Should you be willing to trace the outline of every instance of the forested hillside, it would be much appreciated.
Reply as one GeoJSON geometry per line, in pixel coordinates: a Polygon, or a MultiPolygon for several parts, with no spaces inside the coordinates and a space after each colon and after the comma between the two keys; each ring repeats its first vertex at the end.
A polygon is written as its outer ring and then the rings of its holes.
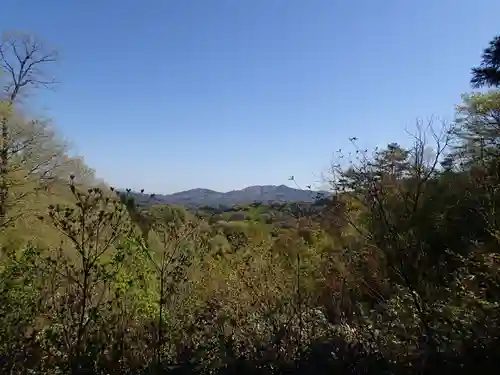
{"type": "Polygon", "coordinates": [[[283,185],[278,186],[270,185],[262,186],[258,185],[249,187],[239,190],[235,190],[227,192],[218,192],[213,190],[198,188],[166,195],[156,194],[152,197],[142,193],[133,192],[129,193],[134,196],[138,203],[153,204],[171,204],[180,205],[191,208],[206,206],[217,207],[221,206],[228,207],[239,204],[262,203],[285,202],[291,202],[295,201],[302,202],[313,202],[320,196],[329,194],[326,192],[316,191],[293,188],[283,185]]]}
{"type": "Polygon", "coordinates": [[[338,153],[339,163],[333,162],[329,179],[331,197],[309,202],[247,203],[225,208],[206,206],[193,208],[164,204],[138,205],[130,191],[115,189],[97,181],[93,171],[63,143],[48,120],[27,115],[26,101],[55,82],[50,73],[57,54],[33,36],[9,33],[0,44],[1,79],[5,87],[0,108],[0,373],[5,374],[150,374],[176,373],[261,374],[282,373],[393,374],[496,373],[500,365],[500,37],[493,40],[472,72],[471,86],[490,89],[457,96],[456,120],[450,124],[417,122],[410,147],[404,148],[389,138],[387,146],[373,151],[360,149],[353,138],[348,150],[338,153]]]}

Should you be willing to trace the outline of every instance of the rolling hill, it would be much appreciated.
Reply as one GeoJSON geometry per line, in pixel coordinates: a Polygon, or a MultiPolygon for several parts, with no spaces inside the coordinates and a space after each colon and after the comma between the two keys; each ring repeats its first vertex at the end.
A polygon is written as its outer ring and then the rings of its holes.
{"type": "Polygon", "coordinates": [[[159,194],[155,194],[151,199],[149,195],[135,192],[131,193],[135,198],[138,203],[162,204],[171,204],[180,205],[188,207],[211,206],[211,207],[230,206],[241,204],[247,204],[255,202],[313,202],[320,196],[325,196],[326,192],[296,189],[283,185],[255,185],[239,190],[235,190],[227,192],[220,192],[208,189],[198,188],[166,195],[159,194]]]}

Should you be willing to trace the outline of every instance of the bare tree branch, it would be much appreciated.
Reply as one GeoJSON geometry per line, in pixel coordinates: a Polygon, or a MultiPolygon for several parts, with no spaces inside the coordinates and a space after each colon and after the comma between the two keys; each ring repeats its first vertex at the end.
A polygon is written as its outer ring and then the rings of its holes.
{"type": "Polygon", "coordinates": [[[56,82],[48,76],[45,67],[58,59],[55,51],[48,48],[38,39],[27,34],[19,33],[11,34],[5,34],[0,42],[0,68],[5,75],[5,80],[1,75],[0,78],[3,82],[4,90],[2,101],[6,103],[6,108],[0,108],[0,127],[1,131],[0,140],[0,226],[4,226],[7,221],[7,202],[9,198],[9,187],[8,178],[10,166],[9,159],[9,153],[12,148],[9,121],[13,112],[13,106],[20,96],[30,88],[47,87],[56,82]]]}
{"type": "Polygon", "coordinates": [[[49,76],[46,70],[46,65],[57,61],[58,56],[55,50],[49,48],[37,38],[27,34],[21,33],[11,33],[3,36],[0,46],[0,66],[5,73],[7,77],[4,81],[4,91],[5,99],[12,103],[29,87],[37,88],[42,87],[46,88],[56,83],[55,79],[49,76]]]}

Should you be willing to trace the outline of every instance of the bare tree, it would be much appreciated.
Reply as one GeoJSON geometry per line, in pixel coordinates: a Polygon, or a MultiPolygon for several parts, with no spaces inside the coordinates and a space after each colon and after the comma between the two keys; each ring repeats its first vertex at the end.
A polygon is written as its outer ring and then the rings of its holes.
{"type": "Polygon", "coordinates": [[[0,45],[0,62],[4,75],[4,90],[5,98],[8,102],[13,103],[30,88],[47,88],[55,83],[54,79],[49,77],[45,67],[46,65],[57,61],[57,53],[44,44],[41,40],[31,35],[22,33],[7,33],[2,38],[0,45]]]}
{"type": "Polygon", "coordinates": [[[52,78],[48,78],[45,66],[57,60],[57,54],[52,50],[48,48],[38,39],[27,34],[18,33],[4,34],[0,44],[0,66],[2,70],[0,78],[3,82],[4,90],[0,115],[0,126],[1,130],[0,141],[0,227],[7,223],[7,202],[9,191],[8,175],[9,171],[9,150],[11,150],[11,139],[9,125],[16,101],[31,88],[47,87],[56,82],[52,78]]]}

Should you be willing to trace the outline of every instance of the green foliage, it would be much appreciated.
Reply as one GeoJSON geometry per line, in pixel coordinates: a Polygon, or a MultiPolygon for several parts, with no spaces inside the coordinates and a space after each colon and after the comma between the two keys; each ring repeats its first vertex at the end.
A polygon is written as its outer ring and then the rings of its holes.
{"type": "MultiPolygon", "coordinates": [[[[393,142],[371,154],[357,148],[332,167],[331,186],[334,196],[312,203],[252,204],[229,208],[201,208],[193,212],[182,207],[169,205],[137,206],[129,191],[92,187],[85,179],[73,176],[68,187],[61,182],[68,169],[48,168],[56,177],[49,187],[34,177],[17,190],[11,163],[1,172],[3,193],[8,193],[0,232],[0,372],[8,374],[58,374],[269,373],[386,373],[391,374],[484,373],[498,368],[500,325],[500,145],[498,141],[500,92],[464,95],[453,127],[440,130],[419,125],[409,148],[393,142]]],[[[3,108],[3,119],[13,115],[10,104],[3,108]]],[[[18,177],[31,175],[20,167],[18,177]]],[[[36,163],[35,151],[27,160],[36,163]]]]}
{"type": "Polygon", "coordinates": [[[496,87],[500,86],[500,36],[496,36],[491,41],[488,47],[484,50],[480,66],[472,68],[472,74],[471,83],[473,87],[478,88],[485,86],[496,87]]]}
{"type": "Polygon", "coordinates": [[[500,93],[497,91],[492,91],[485,93],[480,93],[466,94],[462,96],[462,104],[457,107],[457,116],[456,123],[457,127],[454,130],[458,143],[453,154],[462,167],[469,167],[473,165],[481,165],[497,158],[500,144],[500,93]]]}

